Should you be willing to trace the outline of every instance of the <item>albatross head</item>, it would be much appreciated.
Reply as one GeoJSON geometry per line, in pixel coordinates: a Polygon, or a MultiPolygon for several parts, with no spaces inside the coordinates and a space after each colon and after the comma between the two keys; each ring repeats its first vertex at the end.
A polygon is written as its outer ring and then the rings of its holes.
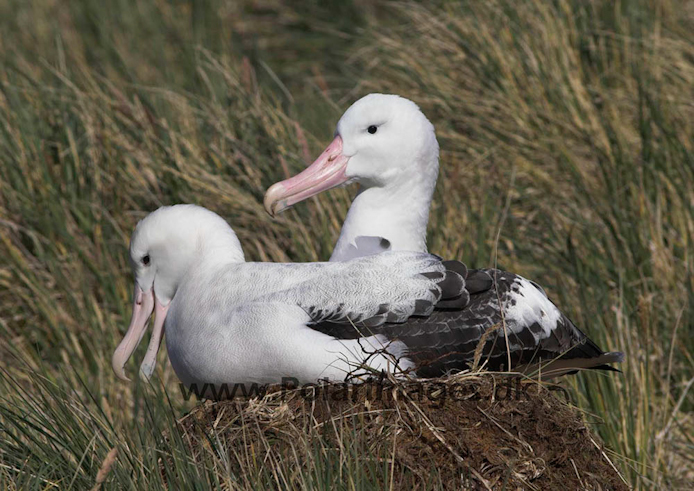
{"type": "Polygon", "coordinates": [[[358,182],[363,188],[380,187],[395,187],[407,183],[422,181],[435,183],[438,171],[438,145],[433,127],[414,102],[396,95],[370,94],[355,102],[343,115],[337,125],[335,138],[314,163],[298,175],[273,185],[266,193],[264,202],[266,210],[273,216],[299,202],[326,190],[350,182],[358,182]]]}
{"type": "Polygon", "coordinates": [[[142,339],[150,316],[155,312],[155,319],[151,339],[139,373],[144,378],[149,380],[156,363],[156,356],[163,333],[164,322],[170,305],[181,282],[189,271],[211,255],[221,260],[244,261],[242,249],[234,232],[220,216],[204,208],[193,205],[177,205],[159,208],[139,222],[131,238],[130,249],[130,261],[135,281],[133,311],[130,325],[125,336],[114,353],[112,360],[113,370],[119,378],[128,381],[123,367],[142,339]]]}

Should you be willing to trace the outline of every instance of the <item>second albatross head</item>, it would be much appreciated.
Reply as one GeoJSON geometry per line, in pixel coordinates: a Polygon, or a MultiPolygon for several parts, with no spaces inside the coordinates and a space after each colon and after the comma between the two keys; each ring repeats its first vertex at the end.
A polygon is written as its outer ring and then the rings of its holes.
{"type": "Polygon", "coordinates": [[[132,318],[126,334],[114,353],[112,360],[112,367],[117,376],[123,380],[128,380],[124,370],[124,366],[144,336],[149,319],[154,312],[155,318],[149,345],[140,369],[141,378],[149,379],[155,367],[157,354],[162,337],[165,319],[170,305],[183,278],[194,268],[198,268],[203,259],[221,261],[244,262],[244,255],[236,235],[226,222],[216,214],[204,208],[192,205],[163,206],[139,222],[132,236],[130,246],[130,261],[135,281],[132,318]]]}
{"type": "Polygon", "coordinates": [[[338,123],[334,139],[313,164],[296,176],[273,185],[266,193],[264,202],[266,210],[273,216],[301,201],[342,184],[357,182],[364,188],[398,186],[414,179],[435,183],[438,171],[438,145],[433,126],[414,102],[396,95],[370,94],[358,100],[343,114],[338,123]]]}

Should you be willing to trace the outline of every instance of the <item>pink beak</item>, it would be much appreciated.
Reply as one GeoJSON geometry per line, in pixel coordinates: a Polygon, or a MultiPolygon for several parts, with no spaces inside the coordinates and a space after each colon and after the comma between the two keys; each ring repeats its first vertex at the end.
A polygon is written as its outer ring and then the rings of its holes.
{"type": "Polygon", "coordinates": [[[269,188],[265,195],[264,202],[265,209],[270,215],[274,216],[297,203],[348,181],[345,171],[349,157],[342,155],[343,139],[338,135],[316,160],[302,172],[293,177],[275,184],[269,188]]]}
{"type": "Polygon", "coordinates": [[[126,334],[114,353],[112,360],[112,366],[115,373],[121,380],[130,381],[125,374],[124,367],[130,357],[141,341],[146,329],[147,323],[153,311],[157,310],[152,334],[146,354],[140,369],[140,375],[145,380],[149,380],[156,365],[156,356],[162,339],[164,322],[170,305],[163,306],[155,296],[152,289],[144,293],[137,283],[135,288],[132,318],[126,334]]]}

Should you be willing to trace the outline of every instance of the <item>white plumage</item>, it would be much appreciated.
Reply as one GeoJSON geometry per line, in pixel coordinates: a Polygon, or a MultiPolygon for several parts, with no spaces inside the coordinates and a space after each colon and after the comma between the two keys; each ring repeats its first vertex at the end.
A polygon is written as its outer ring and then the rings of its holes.
{"type": "MultiPolygon", "coordinates": [[[[335,186],[355,182],[359,183],[360,189],[349,210],[330,261],[338,261],[386,250],[426,252],[426,228],[439,167],[439,149],[433,126],[414,103],[396,95],[370,94],[355,102],[339,120],[334,141],[312,165],[296,176],[273,185],[266,193],[265,207],[273,215],[303,200],[335,186]],[[330,180],[323,179],[327,172],[332,176],[330,180]]],[[[474,348],[469,348],[473,340],[479,340],[482,333],[503,323],[510,330],[508,337],[500,340],[495,336],[490,337],[485,350],[491,366],[502,367],[509,357],[518,366],[544,359],[565,359],[578,368],[608,368],[605,364],[623,360],[622,353],[604,353],[570,322],[535,284],[517,275],[497,270],[485,270],[494,280],[490,288],[474,291],[469,305],[457,311],[442,313],[417,323],[417,333],[423,341],[412,338],[409,344],[440,351],[450,359],[442,362],[439,371],[464,369],[471,359],[474,348]]],[[[567,365],[559,363],[564,373],[567,365]]]]}
{"type": "MultiPolygon", "coordinates": [[[[324,321],[376,325],[388,322],[403,322],[412,314],[428,315],[442,294],[441,282],[448,276],[439,258],[423,253],[388,253],[337,263],[278,264],[272,263],[246,263],[240,244],[234,232],[222,218],[206,209],[189,204],[161,208],[140,221],[132,237],[129,253],[135,279],[135,303],[132,323],[113,357],[114,372],[125,379],[124,365],[143,336],[148,317],[156,306],[155,330],[140,373],[147,379],[151,374],[165,319],[167,351],[175,372],[184,384],[280,383],[283,377],[292,377],[304,382],[322,379],[341,380],[363,362],[374,370],[394,369],[393,363],[405,350],[404,344],[381,335],[364,336],[360,339],[338,339],[313,329],[309,326],[324,321]]],[[[410,369],[411,363],[403,359],[398,369],[410,369]]]]}

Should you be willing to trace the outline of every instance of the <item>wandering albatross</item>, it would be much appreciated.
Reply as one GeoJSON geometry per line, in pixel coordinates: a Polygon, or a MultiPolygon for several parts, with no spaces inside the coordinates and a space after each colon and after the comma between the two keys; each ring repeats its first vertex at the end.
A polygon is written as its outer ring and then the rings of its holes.
{"type": "Polygon", "coordinates": [[[416,368],[414,361],[404,356],[406,345],[393,339],[392,331],[412,316],[430,316],[438,304],[455,308],[469,300],[465,286],[465,266],[454,261],[444,263],[436,256],[419,252],[388,252],[341,262],[280,264],[245,262],[243,251],[233,230],[219,215],[196,205],[177,205],[158,209],[139,222],[132,236],[129,253],[135,282],[132,320],[126,334],[114,353],[111,363],[118,378],[126,380],[124,366],[144,335],[149,317],[155,312],[152,336],[140,369],[141,377],[149,379],[153,371],[164,328],[169,359],[179,379],[186,385],[261,384],[280,383],[284,377],[292,377],[302,383],[323,380],[343,380],[362,369],[399,373],[416,368]],[[354,333],[354,325],[379,329],[379,333],[338,339],[326,332],[331,329],[338,331],[346,323],[354,333]]]}
{"type": "MultiPolygon", "coordinates": [[[[352,203],[330,261],[341,261],[386,250],[427,252],[426,229],[439,166],[439,148],[433,126],[413,101],[394,95],[370,94],[355,102],[339,120],[334,139],[316,161],[298,175],[273,185],[265,194],[265,209],[273,216],[301,201],[334,187],[359,182],[360,190],[352,203]]],[[[604,352],[582,332],[554,305],[540,286],[518,275],[495,269],[469,271],[472,275],[488,274],[494,281],[484,284],[476,283],[468,304],[461,308],[438,310],[428,317],[408,319],[390,338],[405,343],[410,356],[420,365],[417,375],[434,376],[468,368],[472,363],[478,343],[483,340],[482,358],[492,370],[513,368],[527,370],[541,365],[543,379],[585,369],[616,370],[608,364],[624,361],[621,352],[604,352]]],[[[379,334],[378,327],[371,332],[379,334]]]]}

